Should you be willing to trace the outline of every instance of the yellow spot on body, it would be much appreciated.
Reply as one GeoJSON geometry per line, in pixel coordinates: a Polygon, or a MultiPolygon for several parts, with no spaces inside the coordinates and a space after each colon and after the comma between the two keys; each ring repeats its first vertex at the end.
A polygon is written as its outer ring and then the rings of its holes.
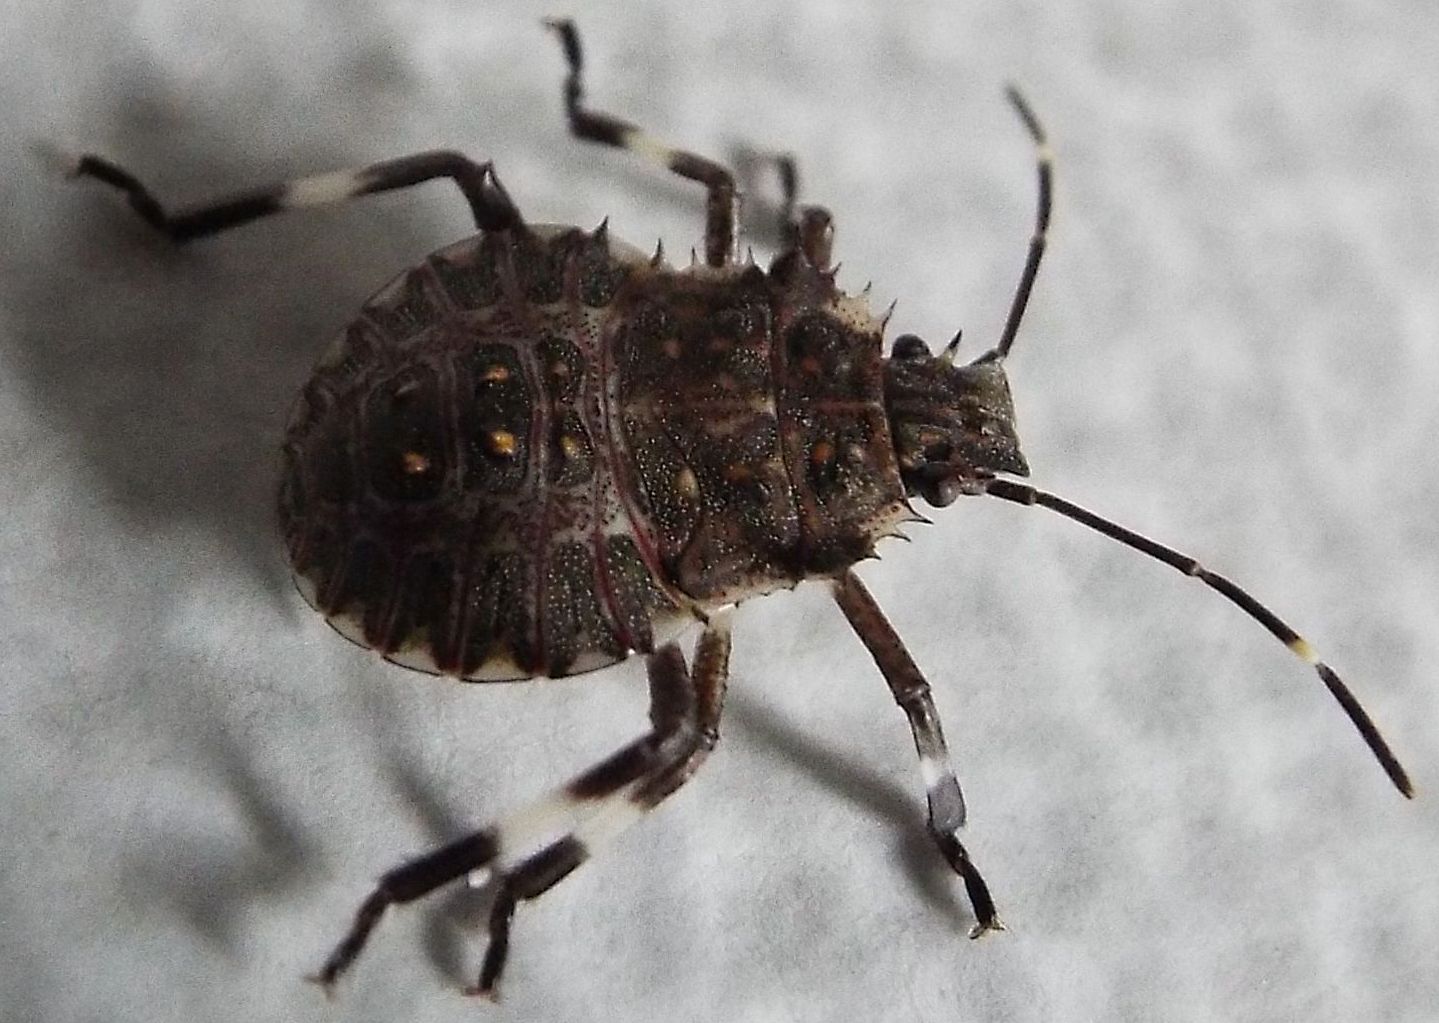
{"type": "Polygon", "coordinates": [[[737,484],[747,482],[753,478],[753,472],[749,467],[739,463],[731,463],[725,467],[723,474],[727,482],[737,484]]]}
{"type": "Polygon", "coordinates": [[[1316,665],[1319,661],[1317,654],[1307,641],[1301,637],[1297,637],[1287,644],[1292,651],[1309,665],[1316,665]]]}
{"type": "Polygon", "coordinates": [[[502,382],[508,380],[510,373],[509,369],[505,366],[500,364],[495,364],[486,368],[481,377],[482,380],[488,382],[502,382]]]}
{"type": "Polygon", "coordinates": [[[517,448],[517,440],[513,433],[503,430],[496,430],[489,433],[485,439],[487,449],[493,454],[505,457],[510,457],[514,455],[517,448]]]}
{"type": "Polygon", "coordinates": [[[570,368],[568,364],[562,361],[557,361],[550,365],[550,372],[552,376],[559,378],[564,378],[570,376],[570,368]]]}
{"type": "Polygon", "coordinates": [[[833,460],[835,453],[834,445],[829,440],[820,440],[811,448],[810,455],[811,462],[817,466],[826,464],[833,460]]]}
{"type": "Polygon", "coordinates": [[[799,366],[802,372],[809,375],[818,375],[821,371],[822,367],[818,359],[813,356],[805,356],[800,361],[799,366]]]}
{"type": "Polygon", "coordinates": [[[582,445],[578,438],[571,434],[563,434],[559,439],[559,445],[563,454],[566,458],[573,459],[579,456],[582,452],[582,445]]]}
{"type": "Polygon", "coordinates": [[[674,484],[678,493],[689,499],[696,499],[699,495],[699,486],[697,478],[691,468],[685,467],[675,474],[674,484]]]}
{"type": "Polygon", "coordinates": [[[431,461],[424,454],[413,451],[406,451],[401,455],[402,469],[406,474],[417,475],[428,472],[431,466],[431,461]]]}

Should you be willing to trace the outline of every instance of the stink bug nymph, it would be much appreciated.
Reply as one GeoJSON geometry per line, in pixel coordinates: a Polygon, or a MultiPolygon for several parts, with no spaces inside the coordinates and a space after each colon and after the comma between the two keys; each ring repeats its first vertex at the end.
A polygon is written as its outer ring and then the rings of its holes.
{"type": "Polygon", "coordinates": [[[1257,621],[1318,673],[1401,794],[1413,794],[1408,777],[1355,697],[1301,636],[1244,590],[1189,557],[1027,483],[1006,370],[1044,250],[1051,203],[1052,160],[1040,123],[1014,88],[1007,95],[1035,147],[1038,189],[1034,234],[1000,339],[971,363],[956,363],[957,339],[939,351],[907,334],[883,354],[884,319],[835,284],[831,214],[819,206],[797,206],[795,164],[781,158],[783,248],[767,269],[736,257],[737,184],[725,165],[670,146],[585,102],[580,38],[569,20],[550,21],[568,67],[562,93],[570,131],[580,139],[629,151],[705,188],[704,257],[679,270],[598,230],[528,223],[489,164],[440,150],[259,189],[171,215],[131,173],[95,155],[80,158],[74,172],[118,188],[143,220],[178,243],[217,233],[268,215],[446,178],[463,193],[480,232],[434,253],[380,290],[332,343],[303,390],[286,429],[278,512],[297,587],[341,634],[408,668],[479,682],[570,676],[644,654],[651,688],[650,731],[523,811],[384,874],[315,978],[329,988],[353,965],[385,911],[475,873],[490,876],[494,894],[487,950],[474,992],[493,992],[504,966],[516,904],[540,896],[692,776],[716,744],[730,653],[729,608],[737,602],[810,579],[825,580],[909,720],[926,790],[930,836],[967,891],[978,935],[1002,927],[987,885],[957,836],[967,814],[927,681],[852,567],[917,515],[911,501],[944,507],[964,494],[1047,508],[1201,581],[1257,621]],[[695,622],[702,630],[689,663],[672,637],[695,622]]]}

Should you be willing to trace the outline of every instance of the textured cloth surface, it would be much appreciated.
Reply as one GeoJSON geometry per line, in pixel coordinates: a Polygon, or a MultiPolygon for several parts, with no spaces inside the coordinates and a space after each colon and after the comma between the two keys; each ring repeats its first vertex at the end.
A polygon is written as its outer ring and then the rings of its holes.
{"type": "Polygon", "coordinates": [[[0,538],[0,1018],[7,1020],[718,1020],[1433,1020],[1439,1004],[1439,813],[1434,797],[1439,584],[1439,203],[1439,12],[1431,5],[1374,2],[1048,5],[798,3],[579,5],[594,102],[695,150],[735,160],[747,145],[797,153],[807,197],[836,211],[842,285],[899,304],[890,328],[943,342],[962,325],[970,354],[996,339],[1021,266],[1033,212],[1033,154],[1000,89],[1019,82],[1048,127],[1058,156],[1054,236],[1009,371],[1035,482],[1204,558],[1289,617],[1352,683],[1416,775],[1420,799],[1397,797],[1312,673],[1214,593],[1053,514],[965,498],[862,572],[932,680],[971,809],[966,836],[1010,931],[969,943],[967,903],[925,837],[920,782],[903,717],[821,586],[742,606],[737,615],[732,693],[720,749],[688,788],[539,902],[520,908],[503,1004],[492,1009],[459,997],[483,950],[483,902],[458,890],[391,914],[331,1006],[299,978],[317,967],[375,877],[390,865],[529,800],[645,727],[643,669],[637,662],[568,683],[464,688],[392,668],[336,637],[289,586],[271,518],[277,444],[288,406],[329,335],[394,272],[471,230],[454,189],[440,185],[277,219],[175,251],[150,235],[110,192],[60,181],[41,149],[96,150],[130,166],[171,203],[445,145],[493,160],[530,219],[593,226],[679,254],[700,240],[699,190],[625,156],[568,139],[560,112],[561,57],[526,3],[345,1],[220,5],[123,1],[6,6],[0,52],[0,472],[5,480],[0,538]]]}

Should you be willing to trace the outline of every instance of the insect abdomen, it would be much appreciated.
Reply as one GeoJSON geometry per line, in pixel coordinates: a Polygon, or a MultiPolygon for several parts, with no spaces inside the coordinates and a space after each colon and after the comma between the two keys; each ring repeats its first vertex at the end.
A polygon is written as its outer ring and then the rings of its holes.
{"type": "Polygon", "coordinates": [[[601,666],[653,645],[651,620],[672,607],[636,544],[609,458],[595,304],[608,301],[629,267],[610,256],[606,239],[571,231],[504,241],[480,236],[441,251],[378,293],[343,335],[306,388],[288,431],[280,513],[297,581],[310,600],[343,634],[407,666],[482,680],[568,674],[601,666]]]}

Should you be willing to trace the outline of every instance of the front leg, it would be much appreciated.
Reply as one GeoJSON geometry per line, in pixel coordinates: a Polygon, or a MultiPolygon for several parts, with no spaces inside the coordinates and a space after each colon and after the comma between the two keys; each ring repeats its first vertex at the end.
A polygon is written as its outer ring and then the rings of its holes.
{"type": "Polygon", "coordinates": [[[852,570],[847,572],[834,583],[834,597],[888,683],[895,700],[908,717],[917,750],[928,803],[928,829],[948,865],[963,879],[977,922],[970,935],[973,939],[990,930],[1003,930],[987,886],[956,834],[965,821],[965,804],[950,759],[930,687],[876,601],[852,570]]]}

